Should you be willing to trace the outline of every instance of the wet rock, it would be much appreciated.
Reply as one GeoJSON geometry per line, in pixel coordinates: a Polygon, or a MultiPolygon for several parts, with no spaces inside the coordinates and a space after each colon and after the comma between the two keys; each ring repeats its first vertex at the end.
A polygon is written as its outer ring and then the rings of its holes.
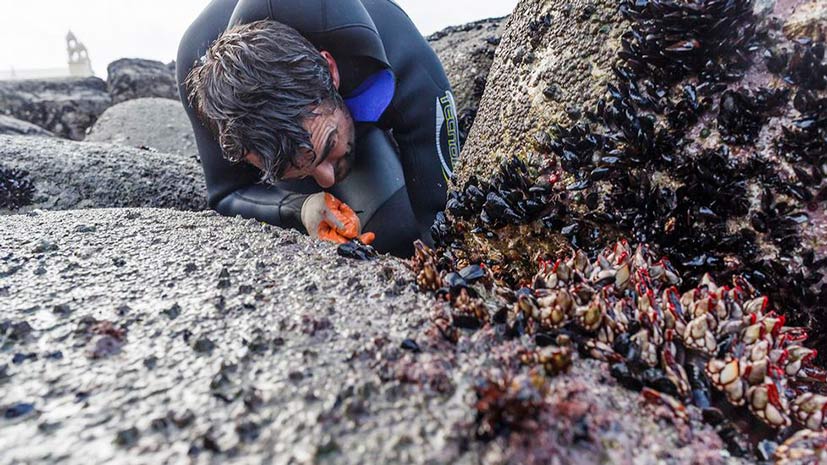
{"type": "MultiPolygon", "coordinates": [[[[98,247],[95,255],[74,257],[79,271],[62,276],[51,273],[35,280],[26,272],[2,278],[12,291],[0,300],[5,320],[33,322],[43,353],[61,351],[65,358],[8,367],[13,376],[3,384],[3,406],[34,402],[43,422],[56,423],[54,414],[68,408],[83,414],[60,415],[59,428],[41,431],[23,417],[21,422],[0,420],[0,437],[4,438],[3,462],[48,463],[56,450],[63,450],[66,465],[87,464],[91,455],[108,462],[176,463],[190,461],[189,450],[201,459],[258,463],[283,453],[309,463],[318,452],[329,461],[345,464],[378,463],[503,463],[497,451],[511,451],[504,441],[488,448],[469,443],[461,425],[474,422],[473,385],[482,369],[500,364],[495,351],[442,348],[434,355],[430,347],[441,344],[419,333],[435,302],[406,285],[389,294],[398,279],[415,280],[404,261],[386,257],[352,266],[340,265],[335,247],[279,228],[265,228],[254,222],[203,213],[143,208],[128,221],[124,209],[45,211],[36,215],[0,216],[0,243],[17,257],[32,260],[32,247],[42,239],[60,243],[61,251],[98,247]],[[85,356],[86,337],[110,334],[128,325],[128,343],[118,356],[92,360],[85,356]],[[255,340],[256,329],[279,352],[251,356],[244,342],[255,340]],[[215,289],[220,267],[232,270],[232,292],[215,289]],[[252,295],[233,292],[244,284],[263,294],[252,311],[242,307],[252,295]],[[404,337],[414,338],[429,350],[418,355],[398,348],[404,337]],[[200,337],[214,342],[213,356],[200,355],[190,345],[200,337]],[[71,323],[52,314],[50,308],[69,302],[71,323]],[[159,312],[177,303],[187,310],[172,321],[159,312]],[[76,224],[97,225],[96,233],[72,233],[76,224]],[[116,439],[119,431],[127,431],[123,447],[101,447],[116,439]],[[304,334],[302,321],[308,326],[331,325],[328,330],[304,334]],[[123,323],[118,318],[117,307],[126,303],[131,309],[123,323]],[[118,256],[129,262],[129,272],[115,266],[111,258],[118,256]],[[301,291],[309,282],[321,283],[314,294],[301,291]],[[393,376],[380,378],[385,363],[389,373],[411,381],[403,383],[393,376]],[[364,286],[358,292],[346,284],[352,278],[364,286]],[[40,392],[56,394],[34,398],[13,397],[40,392]],[[193,262],[198,267],[185,274],[183,264],[193,262]],[[216,310],[216,296],[222,296],[223,311],[216,310]],[[40,325],[34,316],[55,322],[40,325]],[[30,314],[24,311],[35,306],[43,310],[30,314]],[[377,278],[385,273],[397,279],[377,278]]],[[[538,443],[566,455],[561,463],[630,462],[690,462],[692,457],[720,456],[720,447],[702,424],[694,425],[692,439],[680,443],[673,424],[660,424],[642,410],[636,394],[600,380],[607,375],[600,364],[578,363],[559,380],[552,380],[559,404],[538,443]],[[570,402],[589,406],[573,413],[570,402]]],[[[58,252],[41,258],[50,269],[60,267],[65,258],[58,252]]],[[[485,327],[470,337],[484,338],[485,327]]]]}
{"type": "Polygon", "coordinates": [[[0,115],[0,135],[14,135],[37,136],[54,137],[54,134],[34,124],[8,116],[0,115]]]}
{"type": "Polygon", "coordinates": [[[197,161],[198,153],[190,121],[180,101],[163,98],[139,98],[114,105],[103,113],[87,135],[84,141],[109,143],[132,147],[146,147],[164,153],[180,155],[186,160],[197,161]]]}
{"type": "Polygon", "coordinates": [[[170,99],[178,99],[178,92],[173,69],[161,62],[143,59],[132,59],[124,58],[111,63],[107,68],[108,75],[107,82],[108,90],[114,104],[120,103],[132,99],[154,97],[170,99]]]}
{"type": "Polygon", "coordinates": [[[62,137],[77,140],[82,140],[88,128],[92,126],[100,115],[111,105],[111,99],[107,91],[105,82],[96,77],[72,78],[45,80],[0,81],[0,113],[28,122],[62,137]]]}
{"type": "Polygon", "coordinates": [[[486,90],[480,102],[480,109],[475,124],[476,129],[464,146],[459,173],[460,183],[473,173],[493,173],[501,157],[523,152],[534,145],[532,139],[539,130],[545,130],[554,123],[564,124],[570,121],[567,110],[573,106],[586,107],[595,104],[605,91],[620,42],[620,36],[625,30],[626,23],[620,17],[616,2],[609,0],[577,0],[565,2],[546,2],[523,0],[518,5],[508,21],[495,59],[491,67],[486,90]],[[530,54],[536,56],[532,61],[525,58],[530,54]]]}
{"type": "Polygon", "coordinates": [[[107,144],[71,142],[54,138],[36,138],[21,136],[0,136],[0,158],[6,171],[0,170],[0,214],[12,211],[30,211],[36,209],[65,209],[151,206],[161,208],[200,210],[206,207],[203,173],[197,164],[168,155],[107,144]],[[4,184],[4,174],[15,169],[17,183],[13,202],[4,202],[4,184]],[[24,178],[18,174],[27,172],[24,178]]]}

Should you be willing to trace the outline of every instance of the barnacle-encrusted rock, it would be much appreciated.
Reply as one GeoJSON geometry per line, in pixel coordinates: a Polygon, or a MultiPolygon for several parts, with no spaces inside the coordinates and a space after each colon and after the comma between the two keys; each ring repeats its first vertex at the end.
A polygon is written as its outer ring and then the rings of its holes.
{"type": "MultiPolygon", "coordinates": [[[[20,196],[20,189],[11,189],[19,194],[10,197],[26,201],[0,202],[0,214],[21,209],[63,209],[129,207],[152,207],[188,210],[200,210],[206,207],[204,180],[200,167],[194,160],[186,160],[177,155],[106,144],[67,141],[63,139],[20,136],[0,136],[0,165],[8,172],[17,173],[28,172],[24,179],[14,175],[12,179],[23,179],[33,187],[25,189],[26,195],[20,196]]],[[[5,185],[20,185],[11,181],[5,185]]]]}
{"type": "MultiPolygon", "coordinates": [[[[554,376],[568,369],[572,362],[570,346],[573,337],[581,353],[612,364],[611,373],[623,385],[643,392],[645,397],[669,407],[680,417],[686,417],[684,401],[703,409],[713,408],[710,386],[721,391],[731,406],[746,406],[756,418],[775,430],[792,426],[817,431],[827,429],[827,372],[812,366],[816,351],[803,346],[808,336],[805,328],[785,326],[785,318],[776,314],[768,297],[760,295],[743,276],[734,276],[731,285],[719,286],[707,273],[696,287],[685,289],[677,271],[667,258],[656,259],[648,245],[631,246],[622,240],[590,260],[583,250],[572,251],[566,259],[539,262],[539,271],[529,283],[518,289],[496,278],[482,266],[471,265],[456,273],[452,250],[431,251],[419,243],[412,265],[418,276],[440,276],[437,280],[419,281],[420,286],[444,296],[451,307],[450,315],[438,314],[432,321],[446,339],[456,344],[462,337],[449,327],[477,330],[488,325],[496,326],[495,333],[507,339],[532,335],[536,349],[522,337],[515,344],[528,346],[516,351],[522,364],[542,367],[547,375],[554,376]],[[476,313],[470,315],[464,307],[469,295],[480,296],[476,313]],[[480,270],[475,279],[459,279],[475,267],[480,270]],[[511,304],[491,304],[499,298],[511,304]],[[477,324],[467,324],[469,315],[477,324]]],[[[512,431],[525,427],[514,419],[523,408],[539,416],[543,394],[524,380],[515,386],[515,367],[506,363],[502,383],[485,383],[477,396],[483,400],[495,393],[503,404],[497,409],[502,417],[489,418],[490,400],[476,408],[484,421],[476,426],[478,437],[489,438],[498,425],[512,431]],[[527,392],[522,403],[510,398],[512,389],[527,392]]],[[[737,439],[728,437],[729,449],[741,453],[746,452],[737,439]]],[[[723,438],[725,428],[735,428],[725,422],[717,424],[723,438]]]]}
{"type": "Polygon", "coordinates": [[[827,282],[827,242],[820,238],[827,229],[823,212],[827,203],[827,140],[824,136],[827,83],[826,43],[810,38],[788,38],[780,28],[792,13],[810,8],[807,0],[760,4],[747,0],[675,1],[671,0],[551,2],[524,0],[517,6],[497,53],[479,115],[465,148],[456,182],[461,201],[453,210],[461,213],[464,200],[477,198],[476,191],[496,193],[463,215],[453,214],[450,203],[441,229],[458,237],[451,241],[468,256],[497,257],[511,249],[492,246],[492,238],[517,237],[513,220],[490,222],[492,211],[505,218],[524,216],[515,205],[532,198],[521,189],[510,199],[498,185],[479,187],[501,161],[519,156],[529,164],[529,185],[545,186],[544,204],[531,219],[547,228],[531,234],[536,244],[563,236],[576,246],[595,250],[622,236],[645,242],[673,259],[677,271],[688,283],[697,284],[705,271],[723,283],[740,272],[781,306],[779,310],[797,324],[814,328],[814,346],[827,342],[827,282]]]}
{"type": "MultiPolygon", "coordinates": [[[[443,338],[424,335],[426,315],[435,308],[433,298],[415,291],[414,277],[400,260],[386,256],[361,264],[337,256],[336,247],[292,231],[208,212],[108,208],[0,216],[0,344],[7,344],[0,367],[2,463],[50,463],[59,449],[62,464],[88,464],[91,456],[108,463],[212,461],[235,463],[281,461],[351,464],[384,463],[419,465],[438,463],[505,464],[579,463],[702,463],[742,465],[743,459],[722,459],[722,443],[711,428],[691,418],[689,426],[612,382],[604,366],[584,359],[552,378],[545,375],[543,367],[523,365],[523,353],[511,340],[500,344],[490,325],[461,341],[462,347],[446,347],[443,338]],[[507,381],[497,375],[503,357],[534,374],[507,381]],[[490,448],[472,440],[474,431],[490,440],[490,448]],[[526,405],[538,405],[541,411],[524,414],[526,405]],[[508,436],[509,428],[522,435],[519,442],[508,436]]],[[[458,277],[484,286],[487,278],[473,265],[458,277]]],[[[551,351],[540,349],[538,361],[551,351]]]]}
{"type": "Polygon", "coordinates": [[[579,0],[567,1],[523,0],[517,6],[508,22],[489,75],[489,82],[480,104],[481,108],[464,150],[459,173],[459,182],[466,181],[471,174],[491,173],[502,158],[531,152],[536,133],[554,123],[564,124],[572,121],[570,117],[595,104],[612,76],[611,68],[620,45],[620,38],[627,24],[617,10],[617,2],[610,0],[579,0]]]}
{"type": "Polygon", "coordinates": [[[29,80],[0,82],[0,113],[34,124],[62,137],[78,140],[82,140],[86,131],[111,104],[111,99],[107,91],[105,82],[95,77],[87,78],[71,78],[48,80],[29,80]]]}

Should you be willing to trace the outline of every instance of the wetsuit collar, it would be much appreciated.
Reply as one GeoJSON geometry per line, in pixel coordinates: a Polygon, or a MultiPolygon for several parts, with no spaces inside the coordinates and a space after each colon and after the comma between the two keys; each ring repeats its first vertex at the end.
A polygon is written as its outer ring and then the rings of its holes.
{"type": "Polygon", "coordinates": [[[378,72],[370,76],[349,95],[344,99],[354,121],[359,122],[369,122],[373,123],[378,122],[380,118],[391,102],[395,93],[395,77],[392,71],[386,69],[378,72]]]}

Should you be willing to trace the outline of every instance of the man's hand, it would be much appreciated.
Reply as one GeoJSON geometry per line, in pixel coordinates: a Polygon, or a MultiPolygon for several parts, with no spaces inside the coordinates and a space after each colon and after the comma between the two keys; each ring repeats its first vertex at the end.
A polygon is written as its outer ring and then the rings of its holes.
{"type": "Polygon", "coordinates": [[[341,244],[357,238],[366,245],[372,243],[376,236],[372,233],[361,234],[361,227],[359,219],[350,207],[329,193],[322,192],[310,195],[303,204],[301,212],[301,220],[310,235],[320,239],[341,244]]]}

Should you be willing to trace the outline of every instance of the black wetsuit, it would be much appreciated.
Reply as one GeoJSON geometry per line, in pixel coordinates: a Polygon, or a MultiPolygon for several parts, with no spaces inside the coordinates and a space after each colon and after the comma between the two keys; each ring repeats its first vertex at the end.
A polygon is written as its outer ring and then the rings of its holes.
{"type": "Polygon", "coordinates": [[[183,82],[190,71],[220,34],[229,27],[264,19],[272,19],[293,27],[319,49],[329,51],[337,61],[341,76],[340,90],[357,124],[356,156],[350,176],[328,190],[357,211],[365,231],[375,232],[377,250],[401,254],[409,253],[411,242],[417,238],[429,239],[429,229],[437,212],[444,208],[448,178],[459,153],[455,108],[448,80],[436,55],[405,13],[392,0],[213,0],[187,31],[179,48],[177,74],[180,94],[192,122],[206,179],[209,205],[221,214],[254,218],[276,225],[304,230],[300,220],[300,210],[306,195],[322,190],[311,180],[281,182],[275,185],[261,184],[259,170],[245,163],[233,164],[224,159],[215,138],[198,120],[187,99],[183,82]],[[383,102],[382,86],[390,91],[383,102]]]}

